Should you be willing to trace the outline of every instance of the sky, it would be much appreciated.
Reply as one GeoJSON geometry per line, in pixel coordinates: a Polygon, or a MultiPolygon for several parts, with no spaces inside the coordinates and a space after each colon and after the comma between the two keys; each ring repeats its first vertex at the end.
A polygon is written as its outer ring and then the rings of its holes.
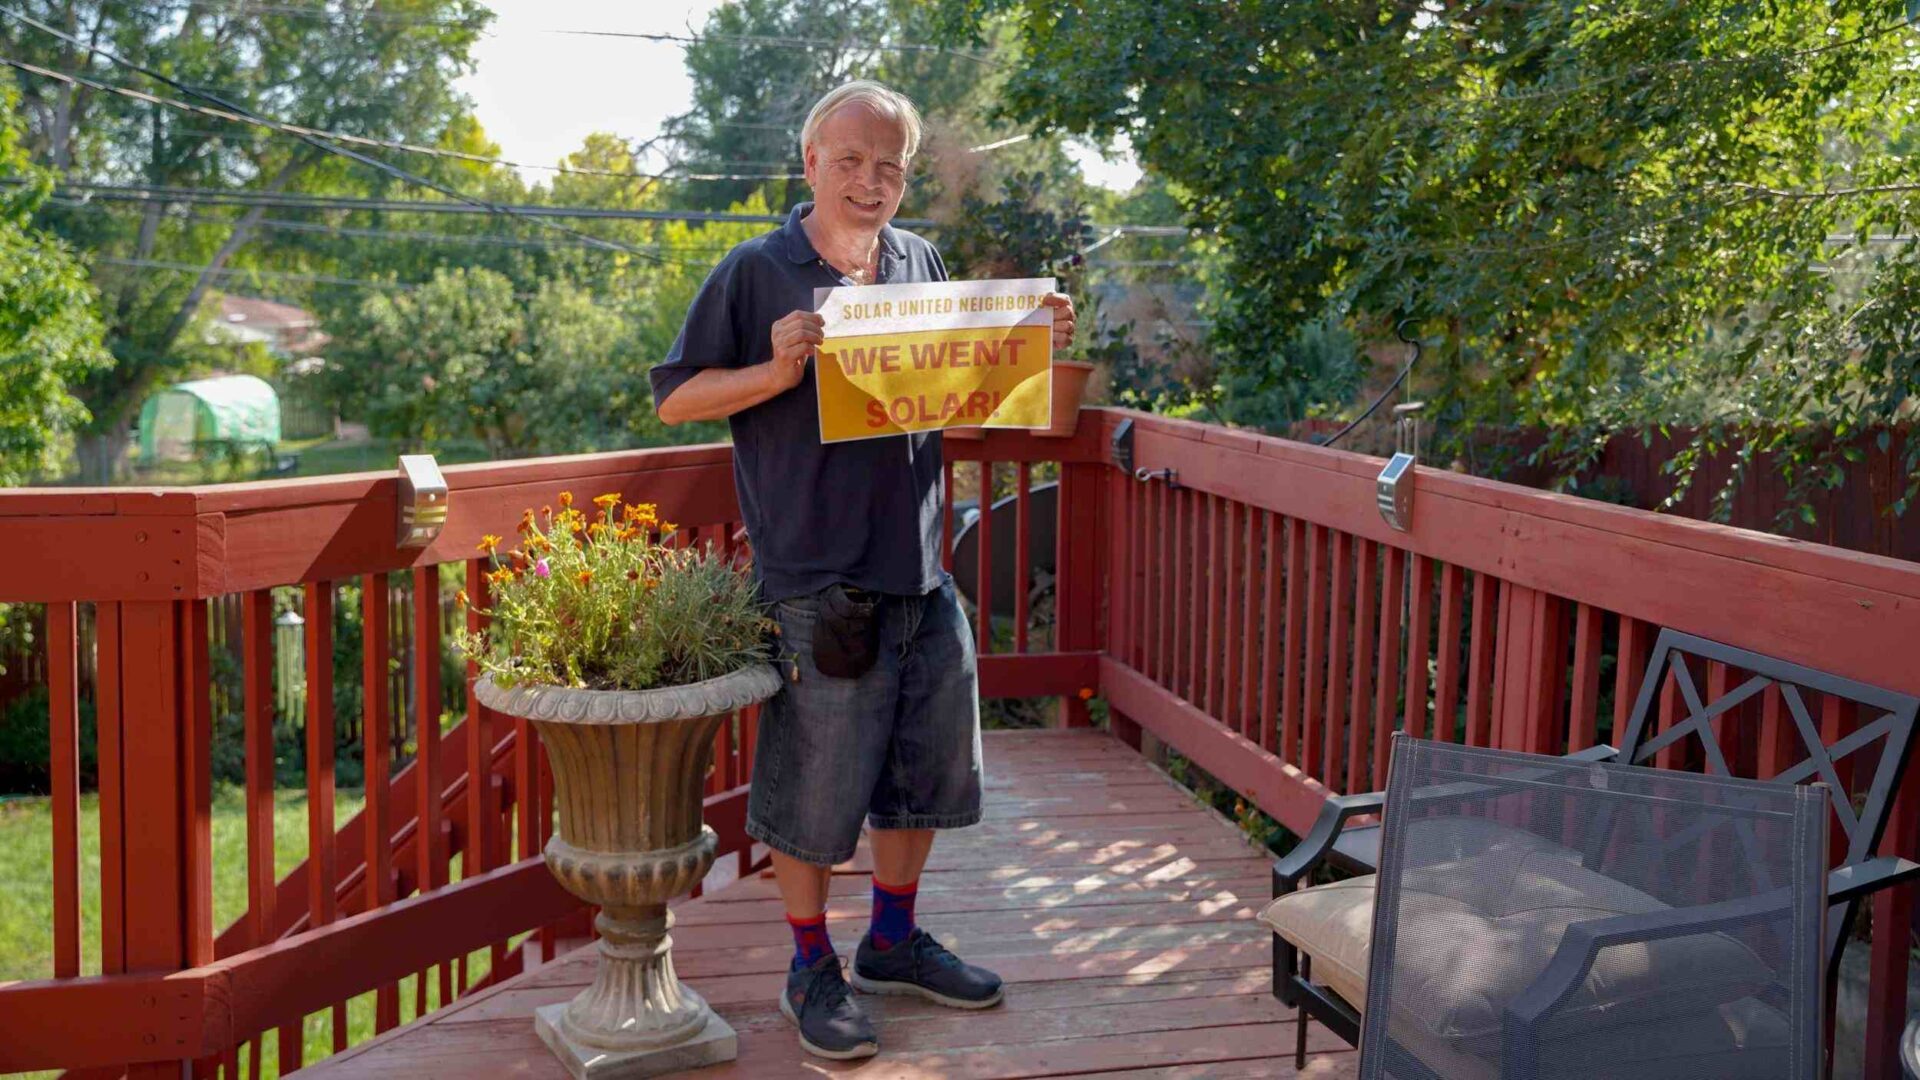
{"type": "MultiPolygon", "coordinates": [[[[558,33],[553,31],[586,30],[684,34],[698,31],[720,0],[489,0],[496,19],[475,50],[477,70],[460,84],[475,102],[478,119],[507,160],[551,165],[580,147],[588,134],[603,130],[639,142],[656,135],[663,121],[688,109],[692,90],[676,43],[558,33]]],[[[1088,147],[1069,147],[1089,181],[1125,191],[1140,177],[1129,158],[1108,164],[1088,147]]],[[[548,172],[526,172],[528,181],[546,181],[548,172]]],[[[665,162],[653,155],[643,164],[657,167],[665,162]]]]}

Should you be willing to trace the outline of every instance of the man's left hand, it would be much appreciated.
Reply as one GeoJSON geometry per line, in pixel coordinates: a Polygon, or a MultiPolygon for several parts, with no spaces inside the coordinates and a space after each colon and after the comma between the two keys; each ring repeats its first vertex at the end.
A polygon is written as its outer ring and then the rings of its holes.
{"type": "Polygon", "coordinates": [[[1052,346],[1057,353],[1071,346],[1075,333],[1075,312],[1072,300],[1066,293],[1052,292],[1043,297],[1041,303],[1053,309],[1052,346]]]}

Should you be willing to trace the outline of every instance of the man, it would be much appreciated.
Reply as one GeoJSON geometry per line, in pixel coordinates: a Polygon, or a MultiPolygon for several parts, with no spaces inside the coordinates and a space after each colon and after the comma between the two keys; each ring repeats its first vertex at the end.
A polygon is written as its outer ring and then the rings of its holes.
{"type": "MultiPolygon", "coordinates": [[[[853,985],[867,992],[916,994],[955,1008],[984,1008],[1002,999],[999,976],[961,961],[914,923],[915,890],[937,829],[973,825],[982,813],[976,661],[968,625],[941,561],[941,436],[936,432],[822,445],[812,364],[825,324],[813,310],[815,287],[948,280],[940,255],[926,239],[891,227],[921,135],[920,117],[907,98],[877,83],[856,80],[831,91],[812,108],[801,133],[805,175],[816,199],[795,208],[783,227],[733,248],[704,284],[666,361],[650,371],[657,411],[666,424],[727,417],[733,434],[736,486],[763,598],[773,604],[788,680],[762,709],[745,831],[767,844],[796,947],[780,1009],[798,1028],[802,1047],[826,1058],[858,1058],[878,1052],[877,1036],[847,986],[823,919],[831,866],[853,856],[864,816],[874,863],[872,920],[851,965],[853,985]]],[[[1074,311],[1066,295],[1053,294],[1054,346],[1063,349],[1074,337],[1074,311]]]]}

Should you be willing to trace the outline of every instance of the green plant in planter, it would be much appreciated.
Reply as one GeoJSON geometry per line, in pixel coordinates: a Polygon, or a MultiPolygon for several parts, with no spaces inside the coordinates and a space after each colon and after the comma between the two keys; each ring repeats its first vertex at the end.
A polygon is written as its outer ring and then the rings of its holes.
{"type": "MultiPolygon", "coordinates": [[[[479,549],[492,556],[494,568],[487,576],[490,598],[478,611],[489,618],[484,630],[459,634],[458,647],[503,689],[528,684],[609,690],[638,690],[700,682],[768,659],[772,627],[748,574],[718,553],[698,546],[668,546],[678,526],[660,520],[653,504],[625,504],[614,493],[595,497],[593,514],[574,507],[572,493],[562,491],[557,514],[550,506],[525,512],[519,526],[520,546],[502,552],[500,536],[484,536],[479,549]]],[[[460,604],[479,603],[461,591],[460,604]]]]}

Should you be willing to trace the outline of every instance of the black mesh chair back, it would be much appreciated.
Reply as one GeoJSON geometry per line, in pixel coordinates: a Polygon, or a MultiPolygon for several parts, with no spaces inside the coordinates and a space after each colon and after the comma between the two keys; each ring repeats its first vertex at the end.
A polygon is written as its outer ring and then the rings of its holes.
{"type": "Polygon", "coordinates": [[[1361,1048],[1360,1076],[1377,1080],[1693,1080],[1811,1080],[1820,1074],[1828,821],[1827,787],[1550,757],[1438,743],[1397,737],[1384,817],[1361,1048]]]}

